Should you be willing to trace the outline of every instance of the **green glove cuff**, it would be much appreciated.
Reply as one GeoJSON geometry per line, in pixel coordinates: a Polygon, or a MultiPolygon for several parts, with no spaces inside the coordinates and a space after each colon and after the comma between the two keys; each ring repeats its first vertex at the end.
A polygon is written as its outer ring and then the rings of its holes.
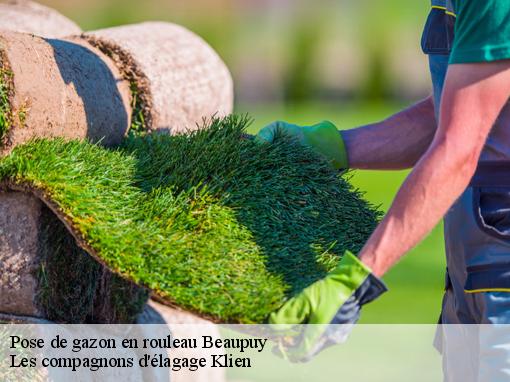
{"type": "Polygon", "coordinates": [[[305,143],[327,158],[336,169],[345,169],[349,168],[347,153],[344,140],[334,124],[328,121],[323,121],[315,125],[306,127],[303,128],[303,132],[305,143]]]}
{"type": "Polygon", "coordinates": [[[328,324],[332,321],[347,300],[354,296],[359,298],[360,304],[370,301],[386,290],[384,284],[372,274],[369,268],[350,252],[346,251],[335,269],[328,273],[324,278],[309,286],[298,295],[290,300],[279,310],[271,314],[269,322],[273,324],[303,323],[314,324],[328,324]],[[374,293],[366,293],[373,289],[374,293]]]}
{"type": "Polygon", "coordinates": [[[339,262],[336,268],[329,273],[329,276],[336,281],[339,281],[345,284],[346,282],[353,286],[353,290],[357,289],[372,272],[370,268],[368,267],[354,255],[349,251],[345,251],[344,255],[339,262]]]}

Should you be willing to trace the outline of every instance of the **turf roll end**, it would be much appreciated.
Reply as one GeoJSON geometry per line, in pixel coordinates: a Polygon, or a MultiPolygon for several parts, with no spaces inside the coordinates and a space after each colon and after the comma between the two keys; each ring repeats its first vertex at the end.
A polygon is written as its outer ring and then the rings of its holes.
{"type": "Polygon", "coordinates": [[[131,118],[130,131],[135,134],[142,134],[148,132],[153,125],[152,118],[152,101],[150,87],[150,81],[140,69],[136,62],[135,58],[127,51],[112,41],[89,34],[83,34],[82,37],[92,45],[113,61],[121,74],[123,79],[129,83],[131,94],[131,118]]]}
{"type": "Polygon", "coordinates": [[[85,33],[84,38],[112,58],[131,85],[133,92],[133,131],[163,131],[173,134],[181,133],[201,126],[204,117],[208,118],[214,115],[223,116],[231,113],[233,108],[233,85],[231,76],[225,64],[217,54],[205,41],[185,28],[174,24],[161,22],[148,22],[139,24],[104,29],[85,33]]]}
{"type": "Polygon", "coordinates": [[[38,243],[38,224],[42,203],[38,199],[31,195],[18,192],[10,192],[0,189],[0,228],[2,233],[0,237],[0,260],[2,274],[0,286],[0,313],[24,316],[41,317],[42,315],[35,302],[35,297],[37,286],[38,263],[37,259],[38,243]]]}

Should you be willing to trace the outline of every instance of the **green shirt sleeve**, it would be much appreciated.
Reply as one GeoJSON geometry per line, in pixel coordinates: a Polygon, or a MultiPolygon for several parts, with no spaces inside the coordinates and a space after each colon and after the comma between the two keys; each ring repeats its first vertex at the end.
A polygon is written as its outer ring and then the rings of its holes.
{"type": "Polygon", "coordinates": [[[450,64],[496,61],[497,60],[510,59],[510,0],[454,0],[455,8],[457,14],[457,18],[455,26],[455,36],[452,51],[450,57],[450,64]]]}

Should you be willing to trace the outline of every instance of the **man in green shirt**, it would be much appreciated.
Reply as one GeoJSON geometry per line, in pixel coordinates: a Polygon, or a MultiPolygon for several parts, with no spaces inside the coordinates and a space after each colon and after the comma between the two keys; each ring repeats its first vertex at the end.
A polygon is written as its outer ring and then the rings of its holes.
{"type": "Polygon", "coordinates": [[[445,237],[448,267],[446,289],[440,323],[449,324],[510,324],[510,108],[507,104],[510,94],[510,0],[434,0],[422,38],[422,49],[428,54],[434,91],[432,96],[379,123],[339,132],[327,121],[307,128],[277,121],[261,130],[257,138],[270,143],[277,131],[293,136],[325,157],[335,168],[376,169],[413,169],[396,196],[390,209],[357,257],[346,254],[335,271],[288,302],[270,317],[270,323],[293,323],[338,324],[335,330],[325,329],[310,336],[305,351],[301,350],[295,359],[306,359],[328,344],[342,341],[346,335],[343,331],[357,321],[362,305],[376,298],[386,290],[379,278],[405,254],[423,239],[441,219],[445,217],[445,237]]]}

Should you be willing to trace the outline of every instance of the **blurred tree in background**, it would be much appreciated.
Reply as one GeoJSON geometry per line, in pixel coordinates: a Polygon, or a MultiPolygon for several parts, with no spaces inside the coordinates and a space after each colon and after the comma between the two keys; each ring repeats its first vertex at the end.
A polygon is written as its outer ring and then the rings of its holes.
{"type": "Polygon", "coordinates": [[[428,1],[412,2],[405,0],[192,0],[184,2],[180,0],[87,0],[40,0],[46,4],[54,7],[75,20],[86,30],[150,20],[161,20],[179,23],[198,33],[216,49],[229,66],[235,78],[237,103],[294,103],[347,100],[377,101],[414,99],[429,92],[425,56],[420,53],[419,40],[422,26],[427,14],[428,1]]]}
{"type": "Polygon", "coordinates": [[[284,94],[286,101],[299,103],[310,101],[313,95],[317,93],[317,87],[316,74],[314,71],[314,62],[320,59],[318,48],[322,35],[323,28],[321,22],[311,22],[309,20],[302,22],[296,22],[292,27],[292,31],[289,35],[288,44],[287,66],[284,77],[284,94]]]}

